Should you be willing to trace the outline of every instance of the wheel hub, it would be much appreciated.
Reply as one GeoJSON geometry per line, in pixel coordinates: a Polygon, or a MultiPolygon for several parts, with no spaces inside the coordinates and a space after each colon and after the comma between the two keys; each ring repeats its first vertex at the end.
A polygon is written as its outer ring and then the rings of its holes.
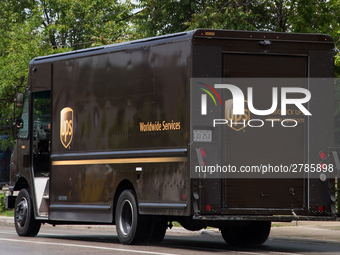
{"type": "Polygon", "coordinates": [[[122,204],[123,204],[121,212],[120,223],[120,228],[123,234],[126,236],[130,233],[132,225],[133,217],[133,210],[131,202],[128,200],[124,200],[122,204]]]}
{"type": "Polygon", "coordinates": [[[17,205],[15,213],[16,222],[19,227],[19,228],[23,228],[25,226],[27,218],[28,210],[28,203],[26,199],[27,198],[22,197],[20,201],[17,205]]]}

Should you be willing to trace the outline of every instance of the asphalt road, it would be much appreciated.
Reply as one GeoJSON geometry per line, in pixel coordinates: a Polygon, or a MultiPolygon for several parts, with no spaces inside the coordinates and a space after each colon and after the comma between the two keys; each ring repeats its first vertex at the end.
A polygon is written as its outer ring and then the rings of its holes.
{"type": "Polygon", "coordinates": [[[294,223],[273,227],[268,241],[263,245],[257,249],[236,249],[226,244],[223,240],[218,230],[205,230],[197,232],[192,232],[179,228],[175,228],[168,230],[165,238],[161,244],[157,246],[131,246],[121,245],[116,234],[114,226],[61,226],[53,227],[49,225],[43,225],[38,235],[33,238],[20,237],[16,234],[13,223],[0,220],[0,254],[8,254],[12,255],[21,254],[29,255],[46,254],[117,254],[159,254],[163,255],[168,254],[239,254],[281,254],[285,255],[294,254],[340,254],[340,228],[339,223],[320,223],[308,224],[300,223],[300,227],[295,227],[294,223]]]}

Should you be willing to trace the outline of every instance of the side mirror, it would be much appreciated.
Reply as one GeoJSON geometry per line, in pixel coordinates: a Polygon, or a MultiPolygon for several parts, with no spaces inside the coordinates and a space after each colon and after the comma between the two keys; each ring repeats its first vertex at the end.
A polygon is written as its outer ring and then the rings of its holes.
{"type": "Polygon", "coordinates": [[[24,98],[24,94],[20,92],[18,92],[16,97],[15,102],[17,108],[22,108],[23,106],[24,98]]]}
{"type": "Polygon", "coordinates": [[[17,129],[22,129],[23,127],[23,120],[21,119],[16,119],[15,124],[17,129]]]}

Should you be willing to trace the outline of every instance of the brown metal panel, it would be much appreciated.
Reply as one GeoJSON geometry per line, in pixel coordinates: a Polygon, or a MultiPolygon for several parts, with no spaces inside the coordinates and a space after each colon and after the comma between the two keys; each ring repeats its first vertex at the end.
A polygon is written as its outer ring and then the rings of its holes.
{"type": "Polygon", "coordinates": [[[259,31],[248,31],[226,30],[203,29],[199,29],[194,31],[194,35],[195,39],[206,39],[210,40],[205,45],[211,45],[211,41],[215,39],[233,40],[238,41],[265,40],[269,40],[287,43],[321,43],[330,45],[334,42],[332,37],[326,34],[292,33],[269,32],[259,31]]]}
{"type": "Polygon", "coordinates": [[[193,64],[192,76],[193,78],[212,77],[212,78],[217,77],[221,77],[222,73],[222,47],[220,46],[195,45],[193,48],[193,57],[192,55],[194,66],[193,64]]]}
{"type": "Polygon", "coordinates": [[[220,46],[224,52],[245,53],[262,54],[271,55],[269,54],[286,55],[308,55],[310,50],[333,52],[334,44],[333,40],[329,35],[315,34],[305,34],[285,33],[263,32],[241,31],[219,30],[200,30],[195,31],[193,39],[193,45],[220,46]]]}
{"type": "MultiPolygon", "coordinates": [[[[251,78],[260,77],[333,77],[333,58],[332,54],[333,40],[328,35],[296,34],[234,31],[197,30],[193,39],[194,49],[200,47],[200,51],[195,52],[195,57],[209,51],[209,47],[221,47],[225,53],[224,66],[224,77],[247,77],[251,78]]],[[[324,113],[319,107],[320,96],[310,101],[310,109],[313,113],[313,120],[324,120],[319,123],[309,123],[309,126],[303,125],[295,132],[280,129],[276,131],[276,135],[269,130],[263,130],[261,134],[253,130],[248,130],[244,133],[225,134],[223,151],[226,153],[225,164],[238,162],[249,165],[255,165],[266,162],[273,162],[282,163],[282,158],[287,157],[300,163],[309,162],[317,164],[318,150],[332,143],[332,136],[327,135],[332,133],[333,123],[331,114],[324,113]],[[308,162],[307,153],[311,155],[308,162]]],[[[223,213],[253,213],[242,209],[260,208],[293,209],[303,208],[317,211],[317,206],[321,205],[329,208],[328,204],[330,195],[328,186],[328,182],[322,183],[318,180],[310,180],[307,191],[307,183],[302,179],[278,180],[226,180],[224,192],[225,199],[223,204],[226,208],[223,213]],[[305,200],[309,194],[309,201],[305,200]]],[[[327,106],[333,103],[328,96],[333,94],[327,86],[316,86],[308,87],[313,95],[319,95],[326,99],[327,105],[322,109],[333,108],[327,106]]],[[[204,198],[200,208],[202,213],[212,213],[206,211],[205,205],[213,202],[205,194],[212,194],[216,192],[208,185],[202,185],[201,194],[204,198]]],[[[193,69],[197,77],[211,77],[209,73],[213,62],[210,58],[210,67],[206,64],[199,63],[193,69]]],[[[267,95],[255,98],[262,102],[256,105],[260,108],[267,109],[266,99],[271,97],[267,95]]],[[[307,83],[298,86],[306,87],[307,83]]],[[[300,213],[309,213],[304,211],[299,210],[300,213]]],[[[273,214],[276,210],[268,212],[273,214]]]]}
{"type": "Polygon", "coordinates": [[[51,90],[52,74],[52,64],[50,63],[37,64],[33,63],[30,67],[31,74],[30,78],[31,86],[31,92],[50,90],[51,90]]]}
{"type": "MultiPolygon", "coordinates": [[[[192,54],[193,62],[192,77],[194,78],[221,77],[223,72],[222,68],[223,58],[222,50],[222,46],[218,45],[210,45],[212,44],[211,40],[208,41],[206,40],[203,45],[194,45],[192,49],[193,53],[192,54]]],[[[221,194],[221,181],[218,179],[207,179],[200,180],[192,180],[199,184],[195,185],[200,187],[199,205],[198,205],[201,211],[205,211],[208,204],[212,207],[210,213],[220,213],[221,209],[221,194]]],[[[199,148],[201,146],[208,150],[211,155],[215,155],[220,152],[221,148],[215,143],[211,145],[205,144],[199,144],[195,145],[199,148]]],[[[202,123],[202,126],[199,128],[195,126],[195,128],[200,129],[205,129],[204,125],[207,123],[202,123]]],[[[194,149],[192,146],[192,150],[194,149]]]]}
{"type": "Polygon", "coordinates": [[[53,127],[55,131],[53,137],[53,154],[70,152],[116,150],[181,146],[185,147],[188,143],[189,113],[188,103],[189,92],[187,86],[189,79],[189,60],[190,48],[178,45],[177,50],[169,50],[170,45],[162,45],[156,47],[138,48],[130,50],[65,61],[61,61],[54,64],[54,103],[53,111],[54,119],[53,127]],[[66,106],[72,108],[74,112],[74,130],[72,142],[66,151],[60,140],[60,112],[66,106]],[[167,131],[164,125],[170,123],[178,123],[177,128],[167,131]],[[161,128],[153,131],[147,129],[151,125],[159,124],[161,128]],[[142,124],[145,129],[141,129],[142,124]]]}
{"type": "Polygon", "coordinates": [[[224,54],[224,77],[251,78],[305,78],[307,69],[306,68],[306,57],[298,56],[275,55],[255,54],[224,54]]]}
{"type": "MultiPolygon", "coordinates": [[[[274,209],[285,209],[290,208],[292,209],[303,208],[304,204],[305,192],[304,179],[230,179],[225,179],[226,190],[224,207],[233,209],[250,208],[257,209],[261,208],[274,209]]],[[[231,210],[227,212],[232,214],[235,213],[231,210]]],[[[268,211],[269,214],[274,213],[268,211]]]]}
{"type": "MultiPolygon", "coordinates": [[[[313,96],[309,104],[310,106],[310,110],[313,114],[313,117],[309,118],[309,138],[310,136],[308,147],[310,163],[318,164],[322,161],[319,156],[320,151],[328,152],[328,148],[333,146],[334,140],[334,120],[333,111],[326,111],[318,103],[321,99],[324,104],[330,105],[330,109],[333,109],[334,105],[334,84],[332,79],[329,79],[334,76],[334,57],[332,51],[311,50],[309,60],[309,70],[311,78],[315,78],[310,84],[309,90],[313,96]]],[[[330,210],[330,204],[331,190],[335,190],[334,179],[325,181],[327,182],[322,182],[318,179],[311,179],[309,183],[309,205],[311,209],[311,213],[319,213],[318,207],[322,206],[330,210]]]]}
{"type": "MultiPolygon", "coordinates": [[[[305,125],[301,123],[295,129],[288,129],[281,126],[272,127],[268,125],[261,128],[245,128],[244,130],[238,131],[228,128],[225,129],[225,139],[223,143],[225,158],[225,165],[231,164],[239,167],[242,165],[253,166],[269,164],[273,166],[288,165],[292,163],[301,163],[305,162],[305,125]]],[[[278,179],[235,179],[231,180],[226,179],[224,188],[225,196],[224,207],[233,208],[304,208],[305,186],[305,181],[302,179],[290,179],[286,180],[278,179]]],[[[307,74],[307,61],[306,57],[300,56],[292,56],[249,54],[225,54],[224,63],[224,76],[228,77],[249,78],[256,78],[260,77],[269,78],[277,77],[304,78],[307,74]]],[[[267,109],[271,102],[271,91],[257,84],[254,88],[254,93],[255,97],[254,102],[258,109],[267,109]]],[[[301,86],[305,88],[306,84],[302,82],[302,84],[276,84],[276,86],[301,86]]],[[[276,118],[281,116],[273,115],[264,117],[276,118]]],[[[225,100],[232,98],[231,95],[225,95],[225,100]]],[[[261,119],[262,116],[250,117],[252,118],[261,119]]],[[[245,93],[246,88],[242,89],[245,93]]]]}
{"type": "MultiPolygon", "coordinates": [[[[175,158],[185,158],[184,150],[180,153],[166,152],[170,148],[187,148],[190,139],[189,130],[190,125],[189,92],[188,85],[190,81],[191,60],[190,41],[182,41],[142,45],[98,55],[70,58],[53,62],[53,92],[52,155],[51,188],[50,197],[51,205],[68,205],[80,204],[91,205],[99,203],[111,205],[111,209],[108,213],[112,214],[115,190],[121,181],[128,180],[135,188],[139,202],[167,202],[190,201],[187,165],[184,161],[169,162],[175,158]],[[73,109],[71,113],[73,126],[72,138],[61,135],[63,120],[61,113],[64,108],[73,109]],[[74,165],[57,165],[61,160],[74,160],[78,162],[74,165]],[[83,164],[81,160],[110,160],[105,163],[90,161],[83,164]],[[143,157],[145,162],[133,163],[133,160],[143,157]],[[121,159],[126,159],[124,163],[114,162],[121,159]],[[149,150],[146,154],[140,150],[149,150]]],[[[60,220],[64,217],[69,221],[74,216],[58,211],[52,211],[51,218],[60,220]]],[[[182,214],[186,211],[176,212],[169,209],[144,213],[182,214]]],[[[78,214],[80,220],[88,220],[88,214],[78,214]]],[[[107,216],[97,217],[97,221],[107,221],[107,216]]]]}

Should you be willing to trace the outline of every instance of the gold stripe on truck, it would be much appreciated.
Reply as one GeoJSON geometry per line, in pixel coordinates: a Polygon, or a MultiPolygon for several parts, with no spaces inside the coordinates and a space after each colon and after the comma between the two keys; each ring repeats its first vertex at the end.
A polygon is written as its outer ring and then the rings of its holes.
{"type": "Polygon", "coordinates": [[[156,157],[154,158],[131,158],[109,159],[102,159],[80,160],[68,160],[54,161],[53,160],[52,165],[60,166],[65,165],[84,165],[105,164],[116,164],[137,163],[155,163],[176,162],[185,162],[189,159],[186,157],[156,157]]]}

